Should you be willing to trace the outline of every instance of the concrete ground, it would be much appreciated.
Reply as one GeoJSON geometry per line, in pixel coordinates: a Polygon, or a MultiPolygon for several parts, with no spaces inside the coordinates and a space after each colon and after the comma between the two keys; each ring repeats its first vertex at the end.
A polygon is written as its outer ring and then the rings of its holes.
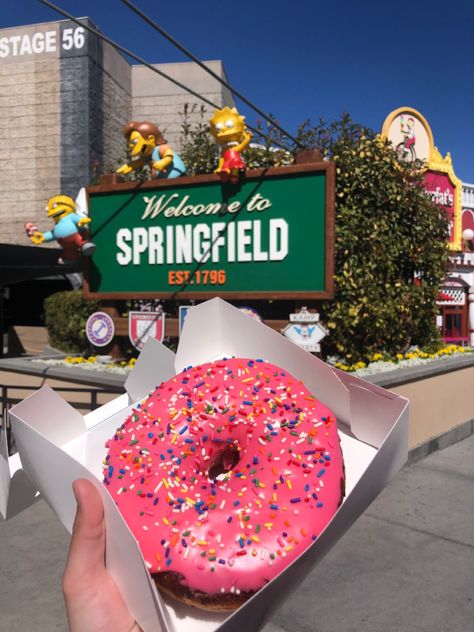
{"type": "MultiPolygon", "coordinates": [[[[280,607],[263,632],[467,632],[473,629],[474,611],[474,435],[403,469],[333,550],[307,578],[298,590],[280,607]]],[[[44,502],[41,501],[10,521],[0,524],[0,630],[11,632],[30,630],[49,632],[67,630],[60,586],[69,537],[44,502]]]]}

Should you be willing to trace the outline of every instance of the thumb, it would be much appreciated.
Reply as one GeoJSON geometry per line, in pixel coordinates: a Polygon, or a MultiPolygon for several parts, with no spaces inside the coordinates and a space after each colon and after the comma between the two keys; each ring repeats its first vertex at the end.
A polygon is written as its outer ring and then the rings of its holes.
{"type": "Polygon", "coordinates": [[[78,506],[75,519],[65,575],[69,580],[78,581],[94,574],[105,570],[105,526],[103,505],[100,494],[93,484],[85,479],[78,479],[73,484],[73,489],[78,506]]]}

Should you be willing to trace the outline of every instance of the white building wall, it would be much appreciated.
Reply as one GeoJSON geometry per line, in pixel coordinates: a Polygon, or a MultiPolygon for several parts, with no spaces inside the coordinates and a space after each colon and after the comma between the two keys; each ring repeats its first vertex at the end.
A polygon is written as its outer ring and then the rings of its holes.
{"type": "MultiPolygon", "coordinates": [[[[155,73],[146,66],[134,65],[132,69],[132,116],[134,121],[149,120],[156,124],[169,144],[179,149],[180,140],[182,135],[183,115],[186,104],[190,113],[186,121],[192,125],[201,121],[207,123],[212,116],[213,108],[163,77],[155,73]],[[204,114],[201,118],[201,106],[204,106],[204,114]]],[[[193,62],[185,62],[169,64],[157,64],[153,66],[206,98],[220,107],[227,105],[232,108],[235,104],[232,94],[218,81],[193,62]]],[[[221,78],[227,81],[221,61],[205,61],[208,67],[221,78]]]]}
{"type": "Polygon", "coordinates": [[[462,186],[462,209],[474,209],[474,184],[464,183],[463,181],[462,186]]]}

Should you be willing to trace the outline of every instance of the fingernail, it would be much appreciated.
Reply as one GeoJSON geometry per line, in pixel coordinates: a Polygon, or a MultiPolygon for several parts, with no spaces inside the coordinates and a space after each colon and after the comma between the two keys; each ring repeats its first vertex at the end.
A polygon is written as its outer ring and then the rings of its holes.
{"type": "Polygon", "coordinates": [[[78,508],[80,508],[81,503],[80,499],[80,495],[79,490],[77,485],[78,481],[74,481],[72,485],[73,492],[75,497],[78,508]]]}

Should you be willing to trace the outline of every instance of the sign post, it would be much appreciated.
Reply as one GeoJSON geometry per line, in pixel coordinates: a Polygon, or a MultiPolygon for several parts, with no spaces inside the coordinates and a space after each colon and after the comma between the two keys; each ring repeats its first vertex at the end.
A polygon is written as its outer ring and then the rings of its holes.
{"type": "Polygon", "coordinates": [[[328,330],[319,322],[319,313],[309,312],[306,306],[303,306],[300,311],[289,315],[290,323],[282,331],[283,334],[296,344],[308,352],[316,353],[320,352],[320,341],[328,334],[328,330]]]}

